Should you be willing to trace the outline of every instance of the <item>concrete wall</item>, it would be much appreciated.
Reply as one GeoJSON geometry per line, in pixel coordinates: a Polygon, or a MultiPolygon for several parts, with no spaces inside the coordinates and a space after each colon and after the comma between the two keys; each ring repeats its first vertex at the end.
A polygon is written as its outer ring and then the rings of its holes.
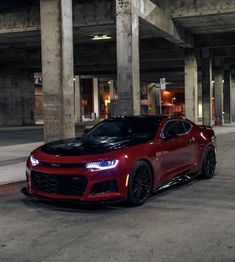
{"type": "Polygon", "coordinates": [[[33,125],[34,123],[33,115],[35,99],[34,93],[33,78],[31,74],[24,72],[3,72],[5,73],[0,72],[0,126],[12,126],[29,125],[33,125]]]}

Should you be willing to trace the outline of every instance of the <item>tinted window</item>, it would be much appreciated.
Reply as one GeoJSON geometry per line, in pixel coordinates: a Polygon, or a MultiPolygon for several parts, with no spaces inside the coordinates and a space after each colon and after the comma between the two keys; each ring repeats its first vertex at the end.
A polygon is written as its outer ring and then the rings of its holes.
{"type": "Polygon", "coordinates": [[[123,137],[134,138],[149,139],[153,139],[159,126],[161,120],[138,118],[134,119],[112,120],[107,120],[100,123],[84,136],[97,137],[105,136],[110,137],[123,137]]]}
{"type": "Polygon", "coordinates": [[[182,121],[170,121],[166,123],[163,133],[165,135],[171,131],[173,131],[177,133],[178,135],[183,134],[185,133],[185,129],[183,124],[182,121]]]}
{"type": "Polygon", "coordinates": [[[99,124],[89,132],[86,134],[93,137],[107,136],[110,137],[114,137],[123,136],[124,134],[124,122],[122,121],[104,121],[99,124]]]}
{"type": "Polygon", "coordinates": [[[136,120],[128,121],[126,122],[126,126],[127,136],[136,137],[146,138],[153,139],[159,126],[159,121],[155,121],[152,119],[134,119],[136,120]]]}
{"type": "Polygon", "coordinates": [[[191,128],[191,124],[185,121],[183,121],[183,123],[185,127],[185,131],[188,132],[191,128]]]}

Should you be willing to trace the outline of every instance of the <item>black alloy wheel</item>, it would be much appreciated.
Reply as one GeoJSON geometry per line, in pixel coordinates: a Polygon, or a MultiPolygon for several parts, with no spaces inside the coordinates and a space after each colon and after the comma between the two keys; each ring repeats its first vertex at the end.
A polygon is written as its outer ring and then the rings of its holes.
{"type": "Polygon", "coordinates": [[[134,166],[131,173],[130,177],[130,181],[128,191],[128,202],[130,205],[135,206],[142,205],[148,198],[152,190],[152,186],[153,182],[151,169],[150,168],[148,164],[144,161],[138,161],[134,166]]]}
{"type": "Polygon", "coordinates": [[[202,171],[201,173],[202,177],[208,179],[213,177],[215,173],[216,162],[216,158],[215,149],[213,147],[209,147],[205,153],[202,167],[202,171]]]}

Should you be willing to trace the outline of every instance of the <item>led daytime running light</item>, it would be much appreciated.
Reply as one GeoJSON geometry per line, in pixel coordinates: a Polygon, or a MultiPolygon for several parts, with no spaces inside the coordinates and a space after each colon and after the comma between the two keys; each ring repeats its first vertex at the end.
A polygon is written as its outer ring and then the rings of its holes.
{"type": "Polygon", "coordinates": [[[30,157],[30,161],[32,166],[36,166],[40,164],[38,163],[40,163],[38,159],[35,158],[35,157],[31,155],[30,157]]]}
{"type": "Polygon", "coordinates": [[[103,161],[95,162],[91,162],[86,164],[86,168],[93,169],[100,169],[102,170],[115,168],[117,165],[119,161],[118,160],[114,160],[110,161],[105,160],[103,161]]]}

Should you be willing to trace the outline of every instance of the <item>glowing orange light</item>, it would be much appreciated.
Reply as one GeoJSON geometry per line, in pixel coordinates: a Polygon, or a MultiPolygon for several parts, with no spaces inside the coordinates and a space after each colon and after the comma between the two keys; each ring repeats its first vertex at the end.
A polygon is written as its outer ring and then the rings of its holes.
{"type": "Polygon", "coordinates": [[[167,91],[163,91],[162,94],[163,97],[167,97],[171,96],[171,92],[167,91]]]}

